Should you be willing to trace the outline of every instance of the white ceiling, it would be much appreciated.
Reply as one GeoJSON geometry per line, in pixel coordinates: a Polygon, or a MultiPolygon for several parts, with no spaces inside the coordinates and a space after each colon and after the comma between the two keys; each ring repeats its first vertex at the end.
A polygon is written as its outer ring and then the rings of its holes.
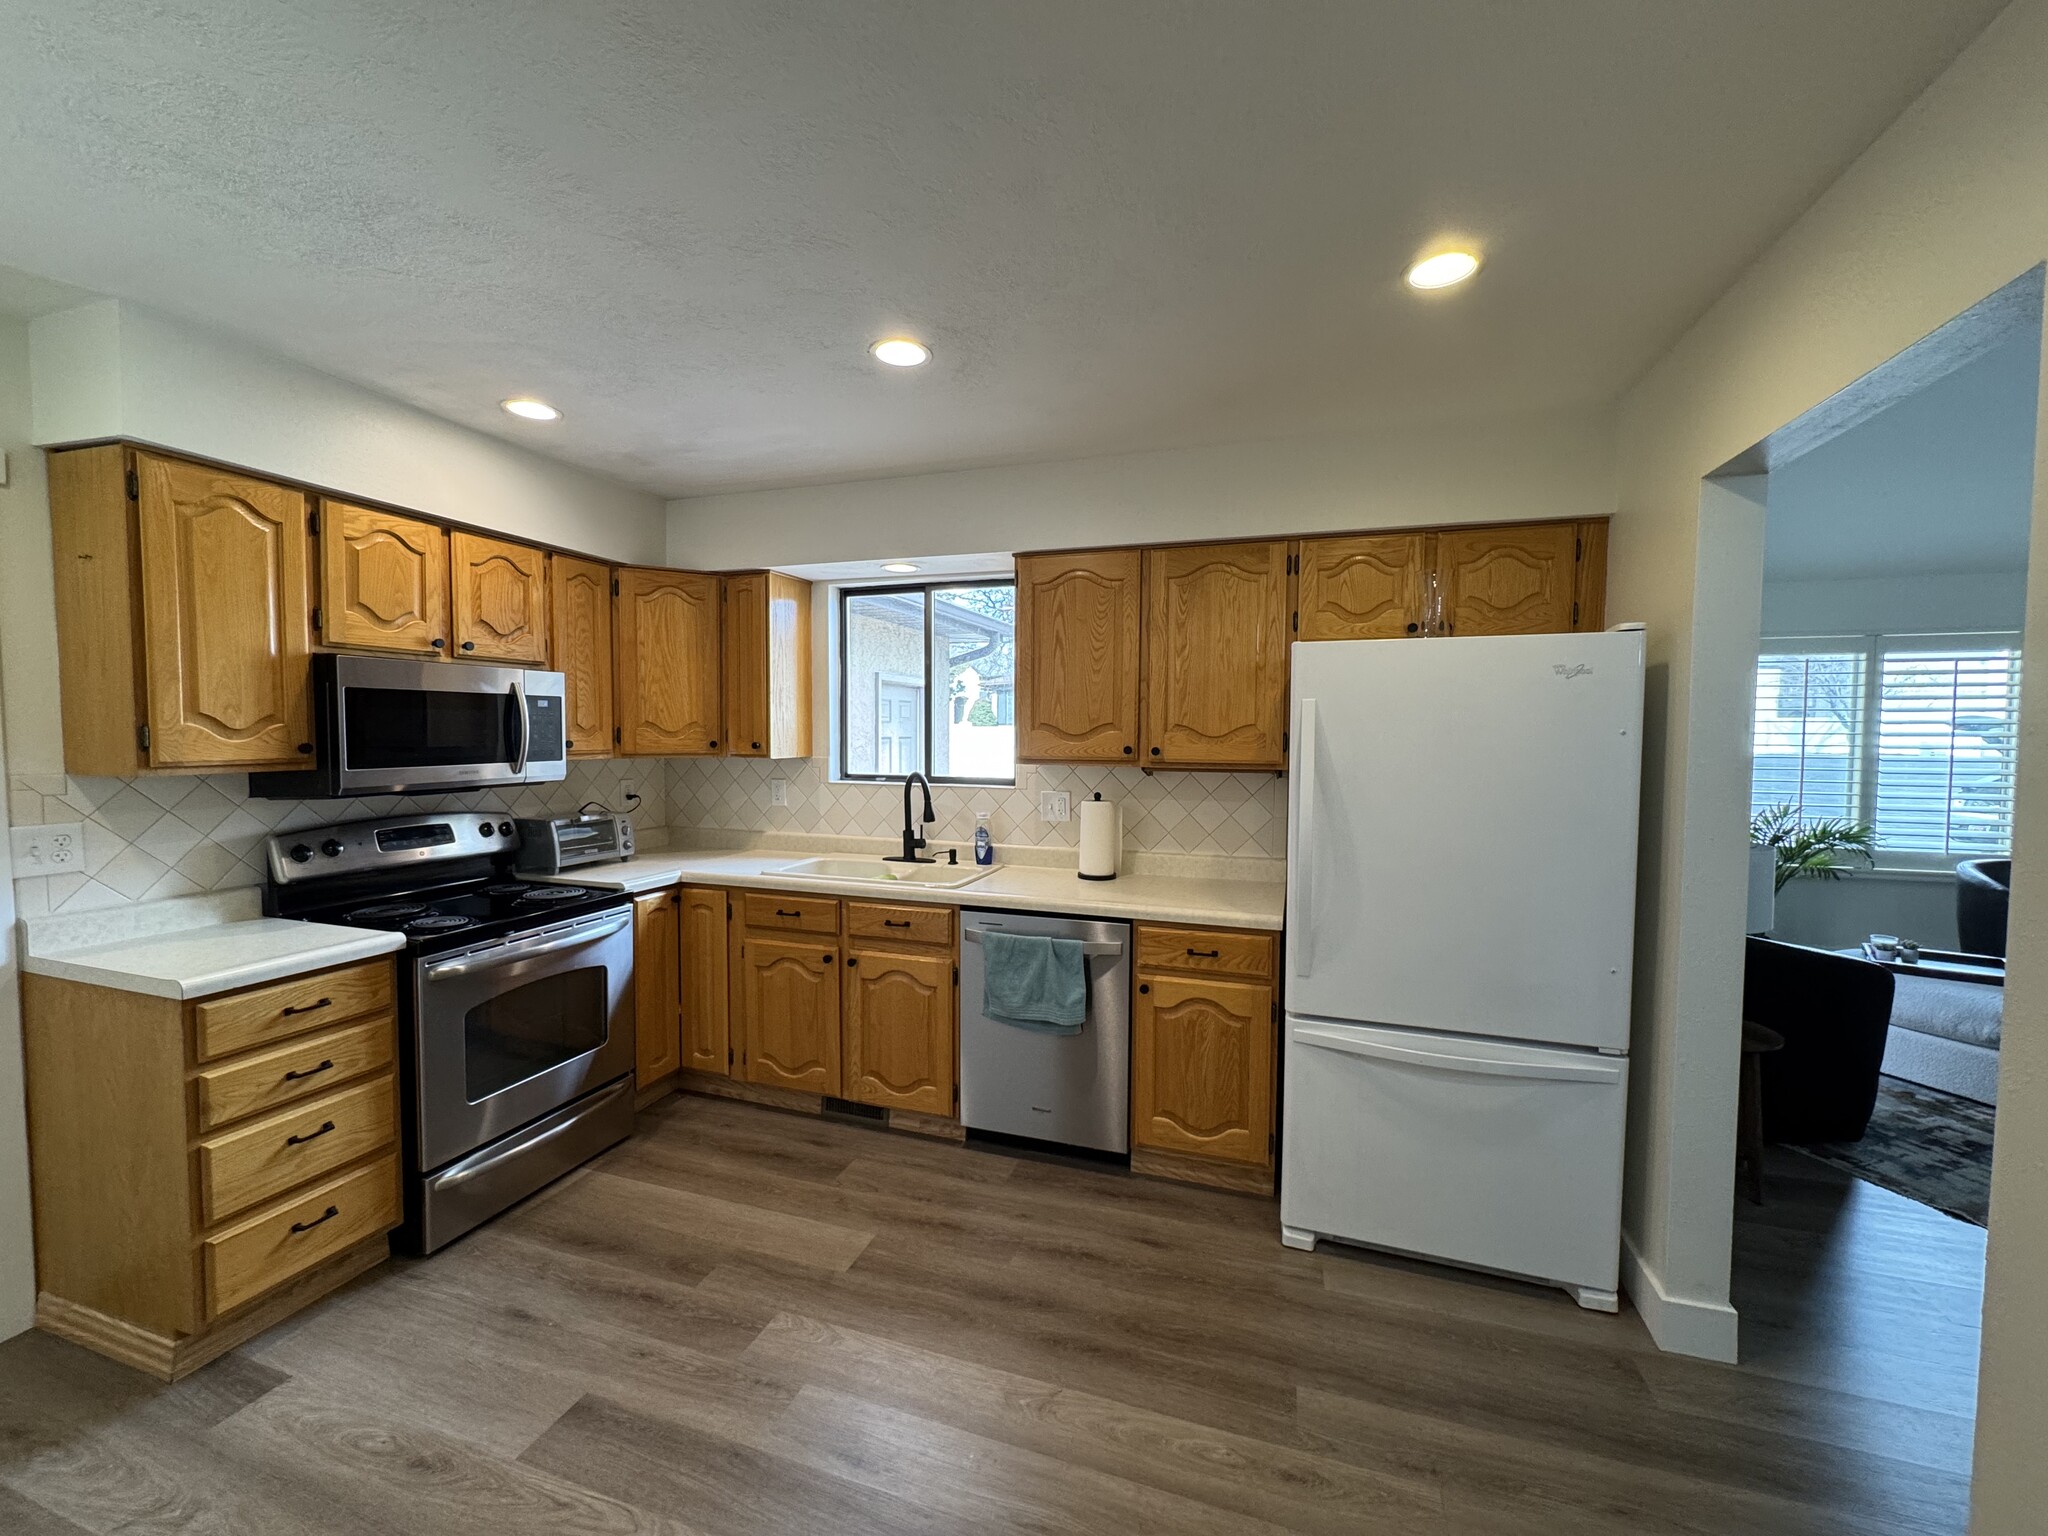
{"type": "Polygon", "coordinates": [[[0,104],[0,262],[218,327],[443,414],[670,494],[1520,411],[1609,398],[1652,360],[2000,8],[2004,0],[1547,0],[1286,0],[858,0],[500,0],[492,5],[357,0],[298,7],[263,0],[0,0],[8,85],[0,104]],[[1416,250],[1446,234],[1479,241],[1490,265],[1467,291],[1419,299],[1397,277],[1416,250]],[[866,343],[900,329],[929,340],[936,360],[911,374],[872,364],[866,343]],[[544,432],[509,422],[494,402],[518,390],[552,398],[568,417],[544,432]]]}
{"type": "Polygon", "coordinates": [[[1954,573],[2013,573],[2026,569],[2031,518],[2040,337],[2032,328],[1770,474],[1766,531],[1767,580],[1826,579],[1954,573]]]}

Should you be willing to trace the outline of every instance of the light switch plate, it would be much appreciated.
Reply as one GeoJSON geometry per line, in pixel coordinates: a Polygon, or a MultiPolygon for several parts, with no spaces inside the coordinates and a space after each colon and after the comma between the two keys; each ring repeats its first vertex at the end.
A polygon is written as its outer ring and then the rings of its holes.
{"type": "Polygon", "coordinates": [[[62,823],[11,828],[11,851],[17,876],[43,875],[82,871],[84,854],[82,824],[62,823]]]}
{"type": "Polygon", "coordinates": [[[1050,823],[1063,823],[1070,819],[1070,793],[1066,791],[1041,791],[1039,798],[1039,812],[1041,820],[1050,823]]]}
{"type": "Polygon", "coordinates": [[[786,807],[788,803],[788,783],[785,778],[772,778],[770,782],[771,798],[771,807],[786,807]]]}

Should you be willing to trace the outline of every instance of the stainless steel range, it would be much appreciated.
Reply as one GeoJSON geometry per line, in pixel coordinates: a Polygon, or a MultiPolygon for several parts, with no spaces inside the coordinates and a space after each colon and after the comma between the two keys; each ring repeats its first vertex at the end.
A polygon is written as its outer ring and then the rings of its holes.
{"type": "Polygon", "coordinates": [[[357,821],[271,837],[265,907],[273,915],[403,932],[408,940],[401,967],[401,1075],[405,1108],[406,1222],[395,1240],[408,1252],[431,1253],[631,1133],[633,1118],[632,901],[619,893],[514,878],[518,836],[513,822],[477,813],[357,821]]]}

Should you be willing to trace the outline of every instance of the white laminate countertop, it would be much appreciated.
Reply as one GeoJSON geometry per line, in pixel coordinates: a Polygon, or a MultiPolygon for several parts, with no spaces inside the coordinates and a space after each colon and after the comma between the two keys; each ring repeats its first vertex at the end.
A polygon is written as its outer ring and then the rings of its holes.
{"type": "Polygon", "coordinates": [[[184,898],[57,919],[33,919],[25,924],[21,968],[27,973],[178,1000],[201,998],[390,953],[405,947],[402,934],[260,916],[258,893],[252,890],[213,897],[184,898]]]}
{"type": "Polygon", "coordinates": [[[1154,874],[1125,874],[1112,881],[1082,881],[1071,867],[1000,864],[977,882],[948,890],[907,883],[835,880],[772,873],[778,868],[816,855],[814,851],[754,849],[742,852],[682,851],[644,853],[629,860],[579,867],[552,878],[564,883],[637,893],[686,884],[830,894],[837,898],[1032,911],[1145,921],[1176,922],[1276,931],[1283,927],[1285,886],[1281,882],[1191,878],[1154,874]]]}

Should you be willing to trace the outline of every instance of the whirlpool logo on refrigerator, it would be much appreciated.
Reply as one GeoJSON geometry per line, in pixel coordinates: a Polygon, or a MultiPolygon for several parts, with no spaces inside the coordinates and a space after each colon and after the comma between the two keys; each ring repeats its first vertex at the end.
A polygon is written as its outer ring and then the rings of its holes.
{"type": "Polygon", "coordinates": [[[1593,668],[1586,664],[1567,664],[1559,663],[1552,666],[1554,674],[1566,680],[1592,674],[1593,668]]]}

